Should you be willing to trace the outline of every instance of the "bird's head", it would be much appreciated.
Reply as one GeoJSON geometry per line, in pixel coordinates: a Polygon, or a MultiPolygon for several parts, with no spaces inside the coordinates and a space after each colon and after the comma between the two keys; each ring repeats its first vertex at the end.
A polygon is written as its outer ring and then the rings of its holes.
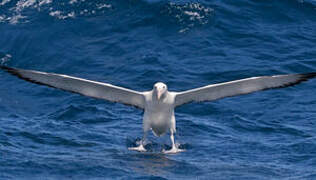
{"type": "Polygon", "coordinates": [[[167,85],[161,82],[159,82],[155,84],[153,88],[154,91],[157,96],[158,101],[162,96],[164,96],[167,91],[167,85]]]}

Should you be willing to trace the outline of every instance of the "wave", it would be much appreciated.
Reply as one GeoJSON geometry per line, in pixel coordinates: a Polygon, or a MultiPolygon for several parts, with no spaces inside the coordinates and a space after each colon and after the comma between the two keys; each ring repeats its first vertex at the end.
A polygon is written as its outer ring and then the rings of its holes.
{"type": "Polygon", "coordinates": [[[194,2],[185,2],[151,1],[106,1],[96,0],[92,1],[80,0],[62,0],[58,1],[50,0],[4,0],[0,5],[0,22],[5,23],[15,24],[31,22],[51,17],[60,20],[75,19],[85,17],[92,17],[105,16],[105,20],[107,20],[107,16],[112,17],[111,20],[116,19],[132,18],[125,15],[129,14],[135,19],[134,22],[158,24],[162,25],[171,26],[175,24],[179,27],[179,32],[184,32],[196,26],[200,26],[209,23],[214,12],[214,9],[209,6],[202,3],[194,2]]]}

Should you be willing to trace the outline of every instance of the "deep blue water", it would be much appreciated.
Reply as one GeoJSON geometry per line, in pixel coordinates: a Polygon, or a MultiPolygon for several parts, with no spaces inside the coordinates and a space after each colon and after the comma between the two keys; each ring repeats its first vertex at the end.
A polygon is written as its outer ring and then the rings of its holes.
{"type": "MultiPolygon", "coordinates": [[[[176,109],[177,127],[177,142],[187,151],[174,155],[165,155],[160,153],[161,148],[170,148],[169,137],[157,138],[151,135],[146,146],[150,152],[146,153],[130,152],[127,148],[133,146],[142,136],[142,111],[132,107],[89,98],[29,83],[0,71],[0,179],[184,179],[316,179],[316,80],[312,80],[293,87],[266,91],[204,103],[187,104],[176,109]]],[[[165,82],[172,91],[186,90],[204,85],[254,76],[293,73],[299,73],[316,71],[316,2],[312,0],[226,0],[174,1],[154,0],[85,0],[1,0],[0,5],[0,62],[14,67],[66,74],[109,83],[141,91],[151,89],[154,83],[158,81],[165,82]]]]}

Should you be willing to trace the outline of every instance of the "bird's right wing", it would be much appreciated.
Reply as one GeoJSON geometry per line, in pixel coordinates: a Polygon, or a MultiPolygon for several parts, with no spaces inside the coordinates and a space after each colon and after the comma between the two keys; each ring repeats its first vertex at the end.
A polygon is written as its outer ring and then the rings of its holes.
{"type": "Polygon", "coordinates": [[[180,105],[194,101],[198,102],[203,101],[211,101],[227,97],[240,95],[268,89],[285,87],[297,84],[310,78],[316,77],[316,72],[312,73],[302,74],[291,74],[285,75],[267,76],[255,77],[233,81],[223,83],[215,84],[210,85],[194,89],[176,93],[175,102],[175,107],[180,105]]]}
{"type": "Polygon", "coordinates": [[[0,66],[0,68],[5,70],[10,73],[24,80],[34,83],[64,90],[95,98],[102,99],[114,102],[117,102],[138,107],[139,108],[144,109],[144,104],[145,98],[143,93],[120,87],[105,83],[98,82],[79,78],[60,74],[49,73],[37,71],[20,69],[3,66],[0,66]]]}

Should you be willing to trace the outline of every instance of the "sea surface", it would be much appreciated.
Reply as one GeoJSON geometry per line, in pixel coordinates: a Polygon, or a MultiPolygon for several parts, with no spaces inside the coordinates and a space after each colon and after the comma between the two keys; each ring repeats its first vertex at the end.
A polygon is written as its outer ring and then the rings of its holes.
{"type": "MultiPolygon", "coordinates": [[[[186,104],[176,109],[177,129],[176,142],[187,151],[172,155],[161,154],[161,150],[170,148],[169,135],[159,138],[150,134],[146,147],[149,152],[143,153],[129,151],[128,147],[135,146],[142,136],[142,111],[133,107],[90,98],[26,82],[0,70],[0,179],[46,179],[50,180],[73,179],[316,179],[316,79],[292,87],[271,90],[209,102],[186,104]]],[[[167,84],[170,91],[180,91],[211,84],[255,76],[294,73],[316,72],[316,1],[310,0],[178,0],[1,0],[0,5],[0,63],[8,66],[64,74],[108,83],[140,91],[150,90],[155,82],[161,81],[167,84]]]]}

